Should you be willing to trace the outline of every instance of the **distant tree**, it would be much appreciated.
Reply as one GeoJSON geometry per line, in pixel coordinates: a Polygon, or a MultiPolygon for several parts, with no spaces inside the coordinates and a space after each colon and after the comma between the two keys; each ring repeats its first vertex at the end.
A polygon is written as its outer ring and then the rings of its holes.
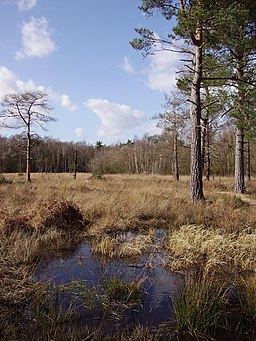
{"type": "Polygon", "coordinates": [[[41,128],[46,131],[45,124],[51,121],[55,121],[55,119],[48,114],[53,108],[50,106],[47,93],[43,91],[27,91],[22,93],[14,93],[6,95],[3,99],[1,103],[2,109],[0,113],[0,125],[3,127],[13,129],[22,129],[26,134],[26,138],[27,142],[26,147],[26,181],[31,183],[31,178],[30,174],[31,170],[31,149],[32,127],[37,126],[41,127],[41,128]]]}
{"type": "Polygon", "coordinates": [[[105,145],[104,145],[102,141],[96,141],[95,149],[96,148],[98,150],[102,149],[105,145]]]}
{"type": "Polygon", "coordinates": [[[189,117],[188,107],[187,103],[182,94],[177,91],[173,91],[169,93],[171,94],[165,95],[165,103],[163,106],[164,112],[153,116],[153,118],[158,120],[157,126],[163,129],[163,136],[173,139],[173,170],[174,176],[176,181],[179,181],[179,173],[178,150],[178,140],[180,136],[182,130],[185,126],[189,117]]]}

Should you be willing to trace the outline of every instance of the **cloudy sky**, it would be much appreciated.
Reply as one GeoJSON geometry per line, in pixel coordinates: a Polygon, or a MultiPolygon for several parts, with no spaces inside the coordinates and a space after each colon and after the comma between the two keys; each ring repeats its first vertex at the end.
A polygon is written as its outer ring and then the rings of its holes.
{"type": "MultiPolygon", "coordinates": [[[[57,118],[57,122],[49,124],[47,133],[40,133],[65,141],[84,141],[94,144],[98,139],[107,144],[124,141],[147,133],[152,134],[156,132],[155,122],[149,119],[155,114],[163,110],[161,106],[164,100],[164,93],[169,92],[174,84],[179,56],[170,52],[161,52],[143,59],[141,52],[134,50],[129,43],[136,35],[134,28],[142,26],[152,29],[158,34],[164,36],[168,33],[170,23],[165,22],[159,17],[147,19],[138,8],[140,0],[0,0],[0,98],[9,93],[27,90],[42,89],[48,92],[54,109],[52,115],[57,118]]],[[[16,132],[3,130],[0,133],[7,136],[16,132]]]]}

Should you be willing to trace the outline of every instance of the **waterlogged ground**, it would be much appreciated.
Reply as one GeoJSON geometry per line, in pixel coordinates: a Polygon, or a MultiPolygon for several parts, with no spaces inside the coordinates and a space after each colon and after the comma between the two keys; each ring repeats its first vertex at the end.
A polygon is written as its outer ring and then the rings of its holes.
{"type": "MultiPolygon", "coordinates": [[[[182,282],[182,276],[173,274],[170,270],[165,268],[165,254],[162,245],[165,239],[168,238],[168,230],[156,229],[154,235],[150,249],[146,253],[135,259],[113,259],[109,260],[98,255],[92,252],[90,241],[86,241],[70,256],[57,258],[47,261],[39,266],[35,274],[34,279],[39,282],[54,284],[56,288],[61,288],[61,300],[66,301],[59,303],[68,306],[75,297],[82,317],[87,324],[92,325],[104,323],[104,330],[113,328],[113,324],[123,325],[136,324],[144,325],[157,328],[162,324],[166,322],[170,322],[172,317],[172,299],[182,282]],[[128,298],[114,297],[119,294],[116,292],[111,296],[115,302],[114,306],[111,302],[106,303],[105,291],[114,290],[109,287],[109,283],[113,283],[113,278],[115,283],[140,283],[140,294],[131,302],[128,298]],[[88,309],[88,301],[92,300],[92,310],[88,309]],[[84,307],[83,300],[87,301],[87,310],[83,309],[84,307]],[[115,310],[106,315],[106,309],[112,310],[115,310]],[[97,305],[94,301],[98,301],[97,305]]],[[[133,237],[133,233],[129,232],[121,236],[129,241],[133,237]]]]}
{"type": "MultiPolygon", "coordinates": [[[[184,285],[184,275],[170,271],[165,265],[167,255],[164,246],[169,237],[169,231],[164,229],[155,229],[153,236],[151,232],[151,247],[137,258],[115,258],[108,259],[93,252],[92,241],[88,239],[80,245],[74,253],[57,258],[45,260],[37,269],[34,276],[34,280],[49,285],[54,294],[50,299],[56,312],[66,312],[71,311],[70,316],[75,312],[73,325],[78,330],[86,326],[93,336],[96,330],[100,330],[100,338],[133,329],[137,326],[147,327],[154,334],[163,335],[155,340],[177,340],[176,337],[172,337],[170,333],[172,329],[174,319],[172,301],[176,299],[180,290],[184,285]],[[127,285],[128,291],[124,290],[127,285]]],[[[220,341],[232,341],[253,340],[253,338],[240,337],[236,333],[224,329],[220,329],[214,339],[220,341]]],[[[126,232],[117,237],[130,243],[136,236],[136,232],[126,232]]],[[[186,335],[183,339],[181,335],[178,340],[193,340],[198,339],[186,335]]],[[[148,241],[148,234],[139,234],[141,238],[148,241]]],[[[233,321],[237,319],[236,314],[233,321]]]]}

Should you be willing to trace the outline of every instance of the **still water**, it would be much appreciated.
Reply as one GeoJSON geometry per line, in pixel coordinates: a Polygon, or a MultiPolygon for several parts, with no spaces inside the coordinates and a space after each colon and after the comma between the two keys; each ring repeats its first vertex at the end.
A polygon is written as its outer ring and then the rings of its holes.
{"type": "MultiPolygon", "coordinates": [[[[162,245],[163,239],[168,238],[168,230],[156,229],[152,241],[152,245],[147,253],[133,260],[125,259],[106,259],[92,253],[90,242],[86,241],[78,247],[76,251],[70,256],[57,258],[46,261],[38,267],[34,277],[35,280],[45,283],[53,284],[58,287],[76,282],[86,283],[87,287],[96,287],[103,281],[107,279],[116,278],[126,282],[137,281],[144,279],[142,286],[144,294],[142,302],[131,310],[126,312],[126,323],[146,325],[152,327],[157,327],[161,324],[170,321],[172,316],[172,298],[182,281],[182,276],[174,274],[164,266],[165,260],[165,254],[162,245]]],[[[127,233],[122,236],[128,240],[132,237],[132,232],[127,233]]],[[[63,299],[69,299],[64,294],[63,299]]]]}

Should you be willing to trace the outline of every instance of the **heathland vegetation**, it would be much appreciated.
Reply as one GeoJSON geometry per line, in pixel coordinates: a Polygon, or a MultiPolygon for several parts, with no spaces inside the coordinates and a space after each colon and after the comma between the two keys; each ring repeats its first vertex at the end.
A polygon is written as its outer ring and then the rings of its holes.
{"type": "Polygon", "coordinates": [[[1,340],[83,340],[90,339],[129,340],[194,339],[212,339],[223,340],[229,335],[253,340],[255,335],[256,289],[255,273],[256,257],[256,222],[255,199],[256,186],[253,178],[248,186],[248,194],[232,195],[233,183],[231,178],[218,177],[205,183],[206,201],[193,204],[189,198],[189,177],[182,177],[178,183],[172,176],[148,175],[115,175],[95,176],[79,173],[75,181],[71,174],[32,174],[32,183],[26,184],[24,174],[7,174],[1,185],[1,227],[0,231],[1,267],[0,294],[2,330],[1,340]],[[150,324],[138,325],[134,328],[119,329],[124,312],[142,306],[146,294],[142,278],[129,282],[124,281],[117,275],[100,286],[88,288],[83,281],[67,285],[49,285],[35,281],[34,273],[43,260],[71,255],[84,239],[89,241],[93,253],[102,259],[103,264],[111,259],[122,259],[137,264],[139,257],[152,252],[152,231],[160,228],[168,232],[161,241],[162,258],[165,268],[182,275],[176,293],[170,281],[169,294],[172,299],[172,305],[163,325],[151,329],[150,324]],[[63,300],[63,291],[80,297],[79,306],[65,303],[67,298],[63,300]],[[133,231],[132,238],[126,239],[121,237],[128,231],[133,231]],[[86,307],[86,323],[81,314],[81,306],[86,307]],[[115,328],[106,328],[106,321],[113,326],[113,321],[117,323],[115,328]],[[101,314],[94,320],[94,314],[100,310],[101,314]]]}

